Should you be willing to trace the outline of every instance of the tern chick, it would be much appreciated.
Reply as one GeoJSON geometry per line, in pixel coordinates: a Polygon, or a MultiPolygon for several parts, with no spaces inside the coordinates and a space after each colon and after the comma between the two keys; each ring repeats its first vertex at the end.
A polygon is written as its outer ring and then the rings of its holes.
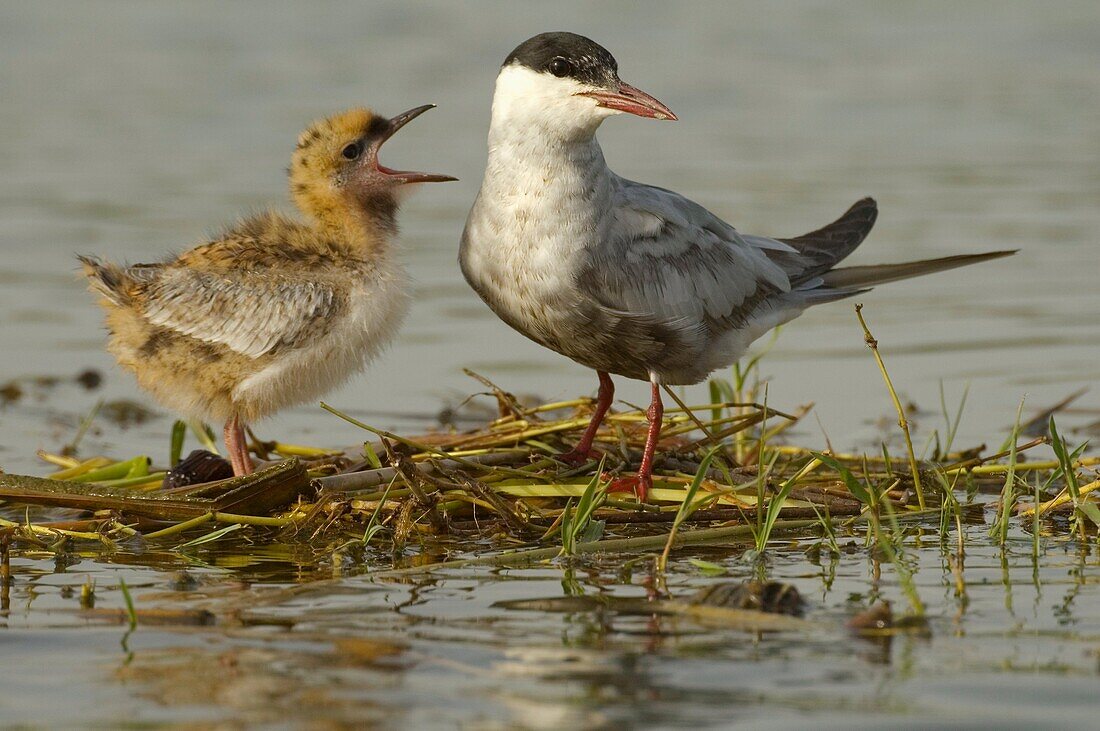
{"type": "Polygon", "coordinates": [[[693,384],[737,360],[755,339],[814,305],[849,297],[878,284],[996,258],[1013,252],[996,252],[890,265],[834,268],[861,243],[875,222],[878,207],[869,197],[856,203],[837,221],[811,233],[789,240],[743,234],[698,204],[674,192],[624,179],[609,169],[594,134],[607,117],[623,113],[674,121],[677,115],[653,97],[620,80],[616,59],[604,48],[582,35],[544,32],[522,43],[506,58],[496,81],[488,140],[489,153],[484,179],[467,221],[460,248],[460,265],[468,282],[503,321],[536,342],[597,371],[600,385],[594,416],[575,450],[562,457],[575,464],[586,460],[614,393],[610,373],[651,382],[648,437],[638,475],[615,483],[614,489],[633,488],[643,500],[651,483],[651,470],[663,413],[661,384],[693,384]]]}
{"type": "Polygon", "coordinates": [[[271,211],[245,218],[214,240],[162,263],[121,266],[81,256],[91,290],[100,296],[109,332],[109,350],[161,404],[190,418],[224,421],[225,443],[235,475],[253,470],[244,433],[245,425],[293,404],[314,400],[358,371],[392,339],[409,307],[408,277],[393,251],[399,190],[406,184],[455,180],[451,176],[388,169],[378,161],[379,148],[401,127],[433,106],[425,105],[388,119],[361,107],[314,123],[301,134],[288,172],[292,197],[305,221],[271,211]]]}

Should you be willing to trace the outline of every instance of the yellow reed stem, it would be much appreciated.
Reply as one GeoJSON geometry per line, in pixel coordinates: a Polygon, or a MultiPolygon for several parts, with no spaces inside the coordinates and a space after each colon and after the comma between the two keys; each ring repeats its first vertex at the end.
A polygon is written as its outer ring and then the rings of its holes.
{"type": "Polygon", "coordinates": [[[48,475],[48,479],[59,480],[69,480],[96,469],[110,465],[114,462],[108,458],[100,456],[94,457],[48,475]]]}
{"type": "Polygon", "coordinates": [[[909,465],[920,509],[925,509],[925,501],[917,462],[906,415],[878,349],[878,344],[868,327],[862,315],[862,305],[858,303],[855,307],[857,317],[865,335],[865,341],[872,352],[888,390],[898,416],[898,424],[903,433],[906,446],[909,465]]]}
{"type": "MultiPolygon", "coordinates": [[[[1072,502],[1072,496],[1067,491],[1063,490],[1064,491],[1051,500],[1040,504],[1037,509],[1035,506],[1020,511],[1019,514],[1023,516],[1033,515],[1037,511],[1040,516],[1047,511],[1072,502]]],[[[1100,489],[1100,480],[1098,480],[1080,487],[1079,492],[1082,496],[1086,494],[1100,489]]]]}

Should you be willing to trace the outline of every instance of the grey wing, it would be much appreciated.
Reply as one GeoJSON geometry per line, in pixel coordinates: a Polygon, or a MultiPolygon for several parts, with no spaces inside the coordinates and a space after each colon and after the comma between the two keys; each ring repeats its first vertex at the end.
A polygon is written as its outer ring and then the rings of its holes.
{"type": "Polygon", "coordinates": [[[303,345],[323,329],[318,326],[338,310],[340,302],[333,286],[324,282],[296,280],[290,277],[248,272],[227,272],[213,273],[169,266],[161,268],[147,267],[128,269],[129,273],[142,289],[143,314],[150,323],[211,343],[221,344],[243,355],[258,357],[282,347],[303,345]]]}
{"type": "Polygon", "coordinates": [[[787,272],[769,257],[769,252],[797,253],[786,243],[761,237],[745,237],[701,206],[671,191],[622,180],[615,200],[614,217],[609,234],[589,253],[580,284],[608,308],[641,317],[647,317],[689,331],[721,331],[742,325],[767,298],[790,292],[791,282],[787,272]]]}

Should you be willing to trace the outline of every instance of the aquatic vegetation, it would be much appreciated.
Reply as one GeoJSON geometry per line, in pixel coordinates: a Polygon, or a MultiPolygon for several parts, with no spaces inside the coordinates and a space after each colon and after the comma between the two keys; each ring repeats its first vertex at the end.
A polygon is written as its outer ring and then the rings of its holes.
{"type": "MultiPolygon", "coordinates": [[[[5,499],[111,509],[112,514],[44,524],[3,520],[16,541],[52,538],[104,541],[140,534],[148,541],[177,541],[176,550],[229,535],[225,528],[248,526],[291,532],[304,541],[353,540],[381,548],[401,535],[444,546],[447,553],[553,545],[551,555],[574,555],[626,540],[661,551],[663,569],[676,545],[742,535],[762,554],[781,529],[826,523],[825,536],[858,524],[866,525],[869,539],[888,550],[897,545],[902,525],[912,521],[935,524],[942,536],[958,528],[967,504],[956,488],[962,476],[981,485],[1001,480],[1002,503],[993,512],[996,535],[1002,536],[1013,516],[1006,487],[1023,467],[1047,477],[1047,488],[1036,483],[1034,494],[1047,496],[1052,482],[1066,487],[1038,507],[1040,515],[1068,505],[1087,520],[1074,525],[1080,536],[1096,506],[1090,497],[1098,483],[1080,484],[1077,472],[1098,462],[1065,445],[1052,422],[1051,433],[1057,461],[1016,463],[1020,454],[1044,441],[1011,446],[1007,454],[919,462],[917,471],[934,476],[943,490],[922,510],[909,474],[894,473],[890,457],[823,452],[768,441],[774,433],[765,416],[792,421],[797,418],[761,405],[718,402],[668,410],[668,430],[650,504],[606,491],[607,477],[629,470],[644,434],[645,414],[637,409],[612,412],[598,442],[605,454],[597,467],[570,468],[554,459],[584,427],[587,400],[525,408],[502,399],[502,416],[478,430],[407,438],[361,424],[383,439],[367,443],[360,455],[274,444],[272,455],[290,457],[253,476],[165,492],[159,488],[165,472],[153,469],[147,456],[119,460],[42,455],[60,468],[49,478],[64,489],[57,494],[17,492],[22,479],[7,474],[0,482],[5,499]],[[282,475],[282,501],[255,504],[255,496],[271,497],[272,475],[282,475]],[[735,456],[735,435],[752,442],[754,458],[739,462],[735,456]],[[687,530],[688,525],[740,529],[732,535],[687,530]],[[178,536],[213,523],[222,526],[211,534],[178,536]],[[477,549],[462,546],[476,539],[477,549]],[[377,454],[389,454],[386,466],[377,454]]],[[[1032,506],[1020,527],[1031,529],[1032,506]]],[[[332,407],[327,407],[353,424],[361,423],[332,407]]]]}
{"type": "Polygon", "coordinates": [[[589,421],[592,398],[525,406],[503,388],[473,373],[491,391],[499,416],[474,429],[440,431],[412,437],[371,426],[326,403],[321,407],[370,436],[351,452],[252,438],[251,449],[263,462],[257,474],[188,486],[190,471],[217,458],[203,452],[181,460],[188,436],[209,447],[215,439],[203,425],[174,424],[163,469],[146,454],[127,458],[40,453],[57,470],[46,478],[0,475],[0,498],[13,504],[51,505],[98,511],[66,520],[0,519],[0,530],[9,546],[58,546],[74,540],[110,546],[135,539],[179,553],[244,536],[258,545],[268,539],[298,543],[317,556],[337,556],[344,572],[360,566],[381,577],[475,565],[518,565],[610,552],[649,557],[659,578],[682,547],[723,542],[756,559],[760,578],[766,578],[768,550],[786,532],[821,536],[822,548],[839,553],[839,537],[861,533],[871,556],[891,566],[915,615],[924,612],[913,578],[911,537],[932,528],[955,575],[956,595],[964,595],[964,523],[988,513],[990,537],[1003,546],[1014,529],[1032,534],[1036,557],[1040,532],[1092,542],[1100,518],[1094,469],[1100,460],[1063,441],[1051,413],[1043,436],[1023,442],[1020,415],[1002,449],[986,456],[983,448],[952,452],[963,405],[951,416],[940,393],[946,431],[928,455],[918,457],[907,427],[907,415],[860,308],[855,311],[897,415],[906,450],[905,467],[899,471],[886,443],[879,454],[812,449],[792,444],[786,433],[809,412],[808,406],[786,412],[771,407],[757,357],[735,371],[733,381],[713,380],[710,403],[690,405],[669,388],[677,407],[668,409],[649,501],[607,490],[614,478],[633,471],[646,438],[646,413],[634,407],[611,410],[595,441],[601,460],[577,467],[560,461],[589,421]],[[1049,443],[1055,459],[1027,461],[1026,454],[1049,443]],[[388,554],[394,568],[377,568],[388,554]]]}
{"type": "Polygon", "coordinates": [[[575,554],[577,543],[598,540],[603,533],[604,525],[603,521],[593,520],[593,515],[606,499],[607,494],[606,485],[601,484],[600,469],[586,487],[574,509],[572,497],[568,499],[560,518],[561,555],[568,556],[575,554]]]}

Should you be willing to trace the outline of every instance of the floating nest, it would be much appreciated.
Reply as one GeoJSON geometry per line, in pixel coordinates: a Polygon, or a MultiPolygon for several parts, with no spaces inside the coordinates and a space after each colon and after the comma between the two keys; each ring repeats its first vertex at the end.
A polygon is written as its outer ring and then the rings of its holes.
{"type": "MultiPolygon", "coordinates": [[[[597,551],[669,550],[680,544],[741,540],[762,547],[777,529],[819,529],[827,537],[843,523],[865,522],[876,535],[901,521],[925,521],[945,527],[988,514],[994,522],[1022,513],[1035,519],[1062,514],[1070,528],[1084,530],[1100,513],[1090,497],[1100,482],[1088,476],[1100,461],[1072,451],[1054,434],[1019,443],[1018,428],[1009,449],[986,455],[983,447],[919,460],[911,453],[894,456],[819,452],[787,443],[787,433],[809,410],[809,406],[785,413],[745,399],[729,383],[712,382],[712,402],[686,406],[669,390],[678,407],[666,411],[652,489],[645,504],[629,494],[607,492],[612,478],[635,470],[645,440],[647,419],[642,409],[628,408],[609,413],[596,441],[600,458],[576,468],[559,461],[587,425],[594,403],[588,398],[530,406],[485,379],[499,416],[475,429],[407,437],[369,426],[323,403],[322,407],[371,436],[353,450],[336,450],[251,440],[260,467],[254,475],[224,479],[225,462],[207,450],[181,458],[186,425],[174,426],[170,462],[161,468],[144,455],[123,460],[39,453],[59,470],[45,477],[0,474],[0,499],[10,504],[63,507],[81,511],[64,520],[0,520],[0,545],[23,541],[49,546],[61,541],[164,541],[187,546],[212,541],[242,527],[284,541],[303,541],[320,551],[382,550],[395,556],[424,555],[423,564],[502,563],[597,551]],[[1057,460],[1026,463],[1026,451],[1053,442],[1057,460]]],[[[213,447],[208,434],[197,431],[202,441],[213,447]]]]}

